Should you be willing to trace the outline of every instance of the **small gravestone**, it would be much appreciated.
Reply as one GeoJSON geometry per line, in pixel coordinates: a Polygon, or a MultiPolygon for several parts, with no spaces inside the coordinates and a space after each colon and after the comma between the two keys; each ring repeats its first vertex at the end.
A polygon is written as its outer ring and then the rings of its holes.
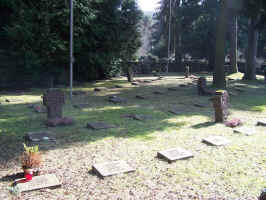
{"type": "Polygon", "coordinates": [[[113,87],[118,88],[124,88],[124,87],[120,85],[116,85],[113,87]]]}
{"type": "Polygon", "coordinates": [[[234,133],[238,133],[243,134],[247,136],[253,135],[257,132],[256,131],[254,127],[248,127],[242,126],[244,127],[241,127],[234,129],[234,133]]]}
{"type": "Polygon", "coordinates": [[[56,188],[61,187],[61,184],[57,178],[54,174],[48,174],[46,175],[34,176],[31,181],[30,181],[23,183],[18,183],[21,181],[16,181],[17,183],[16,187],[17,187],[19,192],[27,192],[41,189],[48,188],[52,189],[56,188]]]}
{"type": "Polygon", "coordinates": [[[158,158],[163,158],[168,160],[168,162],[172,162],[177,160],[186,159],[193,157],[193,155],[188,151],[184,149],[180,148],[174,148],[170,149],[158,152],[157,155],[158,158]]]}
{"type": "Polygon", "coordinates": [[[192,104],[196,107],[202,108],[207,107],[205,105],[197,103],[192,104]]]}
{"type": "Polygon", "coordinates": [[[169,91],[177,91],[179,89],[172,87],[174,88],[168,88],[169,91]]]}
{"type": "Polygon", "coordinates": [[[135,171],[135,169],[130,166],[124,161],[120,160],[122,161],[117,161],[101,163],[102,164],[96,164],[92,166],[92,170],[98,174],[103,177],[109,176],[121,173],[126,173],[135,171]]]}
{"type": "Polygon", "coordinates": [[[153,93],[157,95],[163,95],[164,93],[160,91],[154,91],[153,93]]]}
{"type": "Polygon", "coordinates": [[[204,77],[200,77],[198,80],[197,86],[198,90],[198,95],[205,95],[205,91],[207,86],[206,78],[204,77]]]}
{"type": "Polygon", "coordinates": [[[188,78],[190,74],[189,71],[189,66],[186,66],[185,69],[185,78],[188,78]]]}
{"type": "Polygon", "coordinates": [[[174,109],[174,108],[168,111],[173,114],[178,115],[180,114],[180,110],[174,109]]]}
{"type": "Polygon", "coordinates": [[[75,108],[81,109],[84,108],[89,107],[89,104],[76,104],[72,106],[75,108]]]}
{"type": "Polygon", "coordinates": [[[153,118],[151,116],[143,115],[135,115],[134,114],[133,119],[141,121],[151,120],[153,118]]]}
{"type": "Polygon", "coordinates": [[[258,126],[266,126],[266,119],[260,119],[257,123],[258,126]]]}
{"type": "Polygon", "coordinates": [[[43,96],[43,103],[47,108],[47,118],[50,119],[62,118],[63,114],[63,106],[65,103],[65,97],[63,92],[58,89],[48,89],[44,95],[43,96]]]}
{"type": "Polygon", "coordinates": [[[215,122],[223,122],[227,119],[229,114],[228,110],[229,98],[228,92],[224,90],[219,90],[214,94],[217,94],[213,97],[212,102],[213,100],[213,105],[215,112],[215,122]]]}
{"type": "Polygon", "coordinates": [[[26,142],[29,143],[33,144],[36,143],[48,142],[51,143],[51,142],[56,143],[56,139],[51,132],[43,131],[39,132],[31,132],[27,133],[24,137],[26,142]]]}
{"type": "Polygon", "coordinates": [[[134,86],[140,85],[138,83],[134,82],[132,82],[131,85],[136,85],[134,86]]]}
{"type": "Polygon", "coordinates": [[[211,136],[206,138],[205,139],[204,137],[203,142],[214,146],[220,146],[225,145],[231,142],[227,139],[221,136],[211,136]]]}
{"type": "Polygon", "coordinates": [[[108,99],[109,102],[116,103],[123,103],[127,101],[123,98],[116,96],[110,96],[108,99]]]}
{"type": "Polygon", "coordinates": [[[143,99],[141,100],[148,99],[150,98],[148,96],[140,95],[136,95],[137,100],[138,99],[143,99]]]}
{"type": "Polygon", "coordinates": [[[116,127],[115,125],[107,124],[103,122],[91,122],[87,123],[87,128],[93,129],[94,130],[107,129],[112,128],[116,128],[116,127]]]}

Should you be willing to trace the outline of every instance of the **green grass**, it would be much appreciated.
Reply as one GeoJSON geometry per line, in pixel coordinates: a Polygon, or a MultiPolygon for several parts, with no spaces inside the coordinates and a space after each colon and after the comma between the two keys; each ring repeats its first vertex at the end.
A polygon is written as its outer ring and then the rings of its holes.
{"type": "MultiPolygon", "coordinates": [[[[10,167],[1,166],[0,176],[5,176],[9,173],[15,173],[19,167],[18,158],[22,150],[22,137],[29,131],[49,130],[55,133],[58,143],[55,147],[41,147],[45,154],[44,168],[49,170],[52,166],[62,181],[66,177],[70,177],[74,185],[78,184],[79,178],[71,173],[81,172],[82,182],[92,187],[82,187],[77,190],[70,188],[57,189],[57,193],[71,193],[76,199],[80,196],[92,192],[91,199],[116,199],[111,196],[115,194],[124,199],[129,199],[123,195],[129,194],[129,187],[134,194],[133,199],[171,199],[171,195],[175,193],[175,198],[190,199],[202,197],[206,199],[211,197],[224,198],[229,200],[242,198],[248,200],[255,199],[266,184],[266,145],[265,128],[256,126],[257,134],[249,137],[233,133],[232,129],[213,122],[213,109],[209,97],[201,97],[197,96],[196,86],[184,87],[178,87],[178,91],[167,91],[168,87],[176,87],[180,84],[192,82],[188,79],[183,79],[179,74],[171,74],[164,79],[137,87],[129,85],[124,78],[86,84],[73,89],[88,91],[88,95],[73,96],[73,104],[87,103],[88,107],[80,109],[73,108],[68,99],[64,109],[64,116],[72,116],[75,120],[74,126],[64,127],[48,128],[43,125],[47,114],[34,113],[27,105],[34,103],[40,103],[43,90],[35,89],[31,92],[26,92],[22,94],[11,94],[5,93],[0,96],[0,136],[1,152],[0,164],[5,163],[10,167]],[[98,188],[99,180],[96,176],[88,173],[92,164],[117,159],[123,159],[138,169],[135,173],[118,175],[100,181],[102,187],[98,188]],[[178,146],[189,150],[194,154],[194,158],[175,162],[171,164],[156,158],[157,151],[178,146]],[[224,147],[214,147],[203,144],[201,139],[210,135],[219,135],[227,137],[232,142],[224,147]],[[93,131],[86,128],[86,123],[90,121],[103,121],[117,126],[117,128],[106,130],[93,131]],[[127,114],[140,114],[152,116],[151,120],[139,121],[122,117],[127,114]],[[128,102],[116,105],[107,101],[109,95],[116,95],[126,98],[128,102]],[[139,94],[151,96],[150,100],[139,100],[134,97],[139,94]],[[180,115],[173,115],[167,111],[172,108],[180,109],[180,115]],[[94,87],[105,87],[110,89],[100,92],[93,92],[94,87]],[[157,90],[164,91],[166,95],[156,95],[152,92],[157,90]],[[194,103],[205,104],[205,108],[193,107],[194,103]],[[123,88],[113,88],[117,84],[125,86],[123,88]],[[11,103],[6,102],[7,98],[11,103]]],[[[230,119],[238,117],[248,126],[255,126],[257,119],[265,117],[266,110],[266,86],[259,81],[255,82],[242,81],[238,79],[230,83],[228,89],[237,95],[230,97],[230,119]],[[234,88],[240,84],[245,92],[237,92],[234,88]]],[[[34,192],[34,197],[43,196],[42,192],[34,192]]],[[[138,77],[137,79],[151,79],[154,77],[138,77]]],[[[58,199],[54,195],[48,199],[58,199]]],[[[211,82],[211,77],[207,76],[207,80],[211,82]]],[[[70,181],[63,181],[66,186],[70,181]]]]}

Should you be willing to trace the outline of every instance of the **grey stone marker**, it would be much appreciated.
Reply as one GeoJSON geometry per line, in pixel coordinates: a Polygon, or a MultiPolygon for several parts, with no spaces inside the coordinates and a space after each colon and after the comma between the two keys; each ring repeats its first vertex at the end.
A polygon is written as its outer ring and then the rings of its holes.
{"type": "Polygon", "coordinates": [[[234,133],[238,133],[243,134],[247,136],[253,135],[257,132],[256,131],[254,127],[247,127],[243,126],[243,127],[236,128],[234,129],[234,133]]]}
{"type": "Polygon", "coordinates": [[[147,96],[140,95],[136,95],[136,98],[139,99],[149,99],[149,97],[147,96]]]}
{"type": "Polygon", "coordinates": [[[230,143],[231,142],[227,139],[221,136],[211,136],[206,138],[205,139],[204,137],[203,142],[214,146],[220,146],[225,145],[230,143]]]}
{"type": "Polygon", "coordinates": [[[116,96],[110,96],[108,99],[109,102],[116,103],[122,103],[126,102],[126,99],[116,96]]]}
{"type": "Polygon", "coordinates": [[[168,111],[173,114],[178,115],[180,114],[180,110],[175,109],[172,109],[168,111]]]}
{"type": "Polygon", "coordinates": [[[153,118],[151,116],[143,115],[135,115],[134,114],[133,119],[141,121],[150,120],[153,118]]]}
{"type": "Polygon", "coordinates": [[[157,95],[163,95],[164,93],[160,91],[154,91],[153,93],[157,95]]]}
{"type": "Polygon", "coordinates": [[[128,165],[125,161],[121,160],[119,161],[115,161],[102,163],[100,164],[96,164],[92,166],[92,170],[98,174],[103,177],[109,176],[117,174],[122,173],[132,172],[136,170],[135,169],[128,165]]]}
{"type": "Polygon", "coordinates": [[[177,160],[186,159],[193,157],[192,153],[191,153],[188,151],[184,149],[180,148],[171,148],[173,149],[163,150],[165,151],[160,151],[157,153],[157,157],[159,158],[163,158],[168,160],[168,162],[172,162],[177,160]]]}
{"type": "Polygon", "coordinates": [[[88,123],[87,124],[87,128],[93,129],[96,130],[103,129],[116,128],[116,127],[115,125],[107,124],[103,122],[90,122],[88,123]]]}
{"type": "Polygon", "coordinates": [[[175,87],[171,88],[168,88],[169,91],[177,91],[179,89],[177,88],[173,88],[175,87]]]}
{"type": "Polygon", "coordinates": [[[257,123],[258,126],[266,126],[266,118],[264,119],[260,119],[257,123]]]}
{"type": "Polygon", "coordinates": [[[61,187],[61,184],[57,178],[54,174],[46,174],[48,175],[34,176],[31,181],[23,183],[19,183],[18,182],[17,187],[20,192],[27,192],[41,189],[46,188],[54,188],[61,187]]]}
{"type": "Polygon", "coordinates": [[[26,142],[33,143],[41,143],[43,142],[56,143],[56,139],[51,132],[45,131],[41,131],[39,132],[30,132],[25,135],[25,137],[24,137],[26,142]]]}

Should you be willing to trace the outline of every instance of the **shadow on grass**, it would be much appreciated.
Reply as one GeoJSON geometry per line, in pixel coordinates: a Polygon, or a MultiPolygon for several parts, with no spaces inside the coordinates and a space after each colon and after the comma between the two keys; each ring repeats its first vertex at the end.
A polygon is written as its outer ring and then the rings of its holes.
{"type": "MultiPolygon", "coordinates": [[[[204,108],[195,108],[192,103],[208,103],[209,97],[197,97],[196,86],[191,86],[183,88],[179,87],[177,91],[168,91],[167,88],[179,84],[177,79],[170,79],[174,81],[169,84],[163,84],[165,80],[160,80],[159,85],[145,85],[138,87],[116,89],[117,95],[128,99],[127,103],[119,104],[113,104],[106,101],[111,94],[106,91],[99,93],[92,92],[90,95],[73,96],[74,103],[88,103],[89,107],[79,109],[73,108],[69,103],[65,106],[64,115],[73,117],[75,121],[74,126],[64,127],[49,128],[44,125],[46,114],[33,113],[33,111],[27,107],[29,104],[7,104],[1,105],[0,120],[1,125],[0,130],[0,169],[6,163],[11,160],[17,160],[22,151],[23,136],[28,132],[44,130],[53,131],[58,142],[57,146],[49,146],[41,150],[45,150],[60,148],[67,148],[73,144],[79,142],[89,143],[109,137],[114,137],[131,138],[143,140],[151,140],[156,136],[155,132],[166,131],[173,129],[178,130],[187,124],[183,121],[174,122],[170,119],[179,119],[180,115],[173,115],[168,112],[170,108],[174,107],[182,111],[182,117],[188,117],[198,115],[212,118],[213,110],[211,106],[204,108]],[[100,121],[116,125],[118,128],[94,131],[86,128],[86,124],[91,121],[100,121]],[[139,114],[152,116],[152,120],[140,121],[121,117],[127,114],[139,114]],[[137,94],[151,95],[151,99],[146,100],[135,99],[137,94]],[[152,92],[160,90],[167,91],[165,95],[154,95],[152,92]]],[[[247,95],[253,92],[258,92],[262,93],[265,89],[265,85],[259,84],[247,88],[249,92],[239,94],[234,98],[232,98],[232,108],[243,110],[251,110],[255,107],[266,106],[266,94],[258,96],[254,96],[247,95]]],[[[197,129],[213,126],[213,121],[199,124],[192,126],[197,129]]],[[[116,81],[109,81],[108,85],[123,83],[127,81],[116,81]]],[[[34,92],[34,96],[42,94],[34,92]]]]}

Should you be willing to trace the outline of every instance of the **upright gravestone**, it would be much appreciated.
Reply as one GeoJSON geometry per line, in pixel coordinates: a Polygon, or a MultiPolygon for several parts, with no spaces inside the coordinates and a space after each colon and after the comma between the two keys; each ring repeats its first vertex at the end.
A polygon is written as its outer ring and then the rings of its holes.
{"type": "Polygon", "coordinates": [[[189,73],[189,66],[186,66],[185,69],[185,78],[188,78],[190,74],[189,73]]]}
{"type": "Polygon", "coordinates": [[[204,77],[200,77],[198,80],[197,89],[198,87],[198,95],[205,95],[206,85],[207,85],[206,82],[206,78],[204,77]]]}
{"type": "Polygon", "coordinates": [[[64,94],[61,90],[57,89],[48,89],[44,95],[43,98],[43,103],[47,108],[47,116],[48,120],[60,118],[64,117],[63,116],[63,106],[65,103],[65,98],[64,94]]]}
{"type": "Polygon", "coordinates": [[[227,91],[223,90],[219,90],[217,91],[216,91],[215,95],[212,100],[213,102],[213,106],[215,110],[215,122],[224,122],[227,118],[229,114],[228,111],[229,96],[227,91]]]}
{"type": "Polygon", "coordinates": [[[266,69],[264,69],[264,81],[266,84],[266,69]]]}

